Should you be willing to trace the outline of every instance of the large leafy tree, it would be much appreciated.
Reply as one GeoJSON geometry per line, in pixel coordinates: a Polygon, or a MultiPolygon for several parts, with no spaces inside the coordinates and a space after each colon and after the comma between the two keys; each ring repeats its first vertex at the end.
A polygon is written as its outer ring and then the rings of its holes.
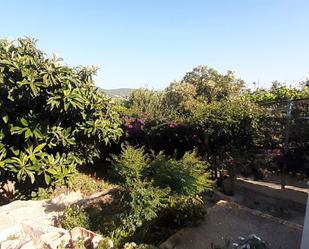
{"type": "Polygon", "coordinates": [[[189,112],[196,101],[197,90],[195,86],[191,84],[187,83],[172,82],[169,87],[166,88],[165,95],[165,103],[169,106],[174,107],[175,110],[181,113],[185,113],[189,112]]]}
{"type": "Polygon", "coordinates": [[[131,111],[126,110],[126,114],[136,116],[141,116],[149,119],[150,120],[164,119],[169,117],[173,115],[172,110],[167,109],[164,96],[165,93],[162,91],[158,91],[146,89],[136,89],[131,92],[129,98],[125,102],[125,106],[131,111]]]}
{"type": "Polygon", "coordinates": [[[196,96],[199,97],[208,102],[217,101],[240,93],[244,86],[244,81],[237,79],[233,72],[228,70],[226,74],[221,74],[215,69],[204,66],[200,66],[195,68],[190,72],[186,73],[186,74],[180,83],[192,84],[191,85],[195,86],[196,90],[196,96]]]}
{"type": "Polygon", "coordinates": [[[240,93],[244,86],[244,81],[237,79],[233,72],[228,70],[226,74],[221,74],[215,69],[203,66],[195,67],[191,72],[186,73],[181,83],[188,83],[196,86],[197,96],[209,102],[216,100],[218,101],[220,100],[240,93]]]}
{"type": "Polygon", "coordinates": [[[185,113],[191,110],[196,108],[200,104],[204,104],[222,100],[238,95],[239,95],[244,88],[244,81],[237,79],[233,72],[229,71],[225,74],[221,74],[216,70],[212,68],[205,66],[198,66],[200,67],[193,68],[193,70],[185,74],[182,80],[178,82],[173,82],[166,90],[166,101],[168,105],[183,113],[185,113]]]}
{"type": "Polygon", "coordinates": [[[104,95],[93,83],[92,76],[96,73],[96,68],[71,68],[63,64],[57,57],[47,58],[45,54],[36,47],[36,42],[28,37],[12,42],[5,40],[0,40],[0,167],[0,177],[9,178],[22,182],[29,181],[33,183],[42,178],[48,184],[67,181],[74,172],[77,165],[92,162],[95,157],[99,156],[100,146],[116,140],[121,134],[120,123],[118,115],[111,100],[104,95]]]}

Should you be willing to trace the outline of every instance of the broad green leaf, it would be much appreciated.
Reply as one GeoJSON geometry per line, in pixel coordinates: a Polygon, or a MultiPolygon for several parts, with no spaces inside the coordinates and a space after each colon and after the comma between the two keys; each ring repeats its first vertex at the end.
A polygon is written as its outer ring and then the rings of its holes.
{"type": "Polygon", "coordinates": [[[20,154],[20,150],[16,149],[13,148],[15,147],[10,147],[10,149],[15,156],[18,156],[20,154]]]}
{"type": "Polygon", "coordinates": [[[27,128],[15,127],[11,127],[11,129],[10,130],[12,134],[22,134],[25,130],[26,132],[27,128]]]}
{"type": "Polygon", "coordinates": [[[42,150],[46,145],[46,143],[42,143],[44,144],[41,144],[36,147],[35,148],[33,152],[36,153],[42,150]]]}
{"type": "Polygon", "coordinates": [[[27,129],[25,133],[25,138],[28,138],[33,136],[33,134],[31,130],[29,129],[27,129]]]}
{"type": "Polygon", "coordinates": [[[44,176],[45,182],[48,186],[50,184],[51,180],[51,179],[50,175],[49,175],[45,173],[44,176]]]}
{"type": "Polygon", "coordinates": [[[23,118],[22,117],[20,121],[23,126],[28,126],[29,125],[27,120],[23,118]]]}
{"type": "Polygon", "coordinates": [[[27,174],[30,178],[32,185],[35,181],[35,176],[34,175],[31,171],[27,171],[27,174]]]}
{"type": "Polygon", "coordinates": [[[57,173],[58,172],[54,169],[50,169],[46,170],[47,172],[53,175],[56,175],[57,173]]]}
{"type": "Polygon", "coordinates": [[[43,139],[44,137],[40,130],[37,128],[35,128],[33,132],[34,136],[39,139],[43,139]]]}
{"type": "Polygon", "coordinates": [[[8,121],[8,115],[6,115],[2,117],[3,120],[6,124],[8,121]]]}

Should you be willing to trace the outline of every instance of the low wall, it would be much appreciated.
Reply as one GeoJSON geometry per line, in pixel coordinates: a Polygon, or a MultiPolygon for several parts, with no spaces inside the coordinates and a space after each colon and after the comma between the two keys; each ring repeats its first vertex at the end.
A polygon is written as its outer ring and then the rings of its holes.
{"type": "Polygon", "coordinates": [[[241,178],[236,178],[234,185],[234,192],[242,197],[241,203],[247,203],[246,206],[262,205],[266,205],[273,206],[278,208],[287,209],[304,213],[306,212],[306,208],[308,195],[308,189],[299,188],[290,186],[288,186],[284,189],[281,189],[281,185],[268,183],[249,180],[241,178]]]}

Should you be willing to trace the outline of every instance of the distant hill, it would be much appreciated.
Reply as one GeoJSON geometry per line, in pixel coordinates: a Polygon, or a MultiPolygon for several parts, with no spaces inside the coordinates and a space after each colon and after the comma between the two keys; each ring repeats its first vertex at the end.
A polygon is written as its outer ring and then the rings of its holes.
{"type": "Polygon", "coordinates": [[[134,89],[128,88],[118,88],[116,89],[101,89],[109,96],[115,98],[124,98],[129,96],[130,94],[134,89]]]}

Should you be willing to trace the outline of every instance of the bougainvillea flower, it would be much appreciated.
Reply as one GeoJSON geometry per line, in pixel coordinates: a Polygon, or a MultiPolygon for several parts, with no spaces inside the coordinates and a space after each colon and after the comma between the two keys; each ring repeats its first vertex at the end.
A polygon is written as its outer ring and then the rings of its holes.
{"type": "Polygon", "coordinates": [[[169,126],[171,128],[176,128],[177,126],[177,124],[175,123],[170,123],[169,126]]]}

